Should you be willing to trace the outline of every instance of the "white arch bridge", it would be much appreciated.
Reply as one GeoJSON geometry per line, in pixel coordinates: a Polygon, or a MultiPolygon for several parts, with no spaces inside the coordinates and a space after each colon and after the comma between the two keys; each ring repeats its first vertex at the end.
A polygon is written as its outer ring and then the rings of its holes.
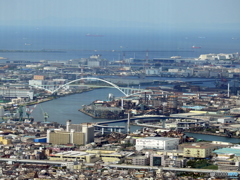
{"type": "Polygon", "coordinates": [[[90,77],[85,77],[87,78],[82,78],[71,81],[63,85],[29,85],[35,88],[42,89],[52,94],[56,93],[57,92],[62,89],[67,88],[68,88],[71,86],[85,86],[89,87],[104,88],[114,88],[118,90],[127,97],[137,94],[143,93],[146,92],[152,92],[152,90],[149,90],[137,88],[121,87],[120,87],[113,83],[106,80],[100,78],[90,77]],[[96,80],[104,82],[110,85],[110,86],[93,85],[85,84],[71,84],[80,81],[82,80],[96,80]]]}

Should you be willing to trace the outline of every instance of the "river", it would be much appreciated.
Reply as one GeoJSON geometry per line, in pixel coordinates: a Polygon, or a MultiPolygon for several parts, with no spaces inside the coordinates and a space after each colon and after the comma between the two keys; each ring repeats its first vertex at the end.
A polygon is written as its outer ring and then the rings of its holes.
{"type": "MultiPolygon", "coordinates": [[[[38,104],[30,116],[34,117],[35,121],[43,121],[44,117],[44,111],[45,113],[46,111],[49,116],[48,121],[55,122],[57,122],[61,124],[66,124],[67,119],[68,120],[72,120],[72,123],[77,124],[83,123],[86,122],[93,122],[106,121],[106,119],[95,119],[91,117],[86,115],[78,110],[83,107],[81,106],[83,105],[87,105],[96,100],[107,100],[109,93],[111,93],[116,97],[122,97],[123,95],[119,90],[111,88],[106,88],[108,89],[97,89],[90,91],[77,94],[70,95],[58,98],[53,100],[38,104]]],[[[136,126],[132,126],[130,131],[134,131],[141,128],[136,126]]],[[[123,126],[127,124],[125,123],[116,123],[116,125],[121,126],[123,126]]]]}
{"type": "MultiPolygon", "coordinates": [[[[49,121],[59,122],[57,123],[65,124],[66,120],[71,119],[73,123],[94,122],[98,121],[102,121],[104,119],[94,119],[78,111],[82,106],[83,105],[87,105],[96,100],[107,100],[109,93],[111,93],[116,97],[122,97],[123,95],[121,92],[114,88],[107,88],[103,89],[96,89],[91,91],[78,94],[71,95],[59,98],[54,100],[39,104],[37,106],[34,110],[32,114],[32,115],[35,119],[35,121],[42,121],[43,119],[43,112],[47,112],[49,116],[49,121]]],[[[199,80],[203,81],[206,79],[188,78],[172,78],[150,77],[146,77],[146,79],[157,79],[168,80],[197,81],[195,80],[201,81],[199,80]]],[[[143,85],[140,89],[145,89],[146,87],[153,86],[159,86],[157,85],[143,85]]],[[[209,87],[208,83],[214,84],[211,82],[205,82],[204,85],[209,87]]],[[[122,78],[137,78],[135,77],[118,77],[119,79],[122,78]]],[[[139,88],[139,86],[134,86],[135,88],[139,88]]]]}
{"type": "MultiPolygon", "coordinates": [[[[82,113],[78,111],[83,105],[87,105],[96,100],[106,100],[110,92],[116,97],[120,97],[124,95],[116,89],[110,88],[105,89],[96,89],[91,91],[85,92],[79,94],[75,94],[58,98],[51,101],[45,102],[37,105],[33,112],[31,116],[35,118],[35,121],[43,121],[44,118],[42,113],[47,112],[49,116],[48,120],[53,122],[57,122],[61,124],[65,124],[67,120],[71,119],[73,123],[77,124],[87,122],[97,122],[106,120],[104,119],[95,119],[82,113]]],[[[186,135],[195,137],[195,138],[204,140],[219,141],[238,143],[240,142],[240,139],[208,135],[191,133],[186,133],[186,135]]],[[[140,127],[132,126],[130,131],[135,131],[136,129],[140,129],[140,127]]],[[[116,125],[125,125],[125,123],[119,123],[116,125]]]]}
{"type": "Polygon", "coordinates": [[[79,94],[75,94],[58,98],[53,100],[42,103],[37,105],[32,114],[32,115],[35,119],[35,121],[43,121],[43,112],[47,112],[49,116],[49,121],[52,121],[57,122],[61,124],[65,124],[67,120],[71,119],[73,123],[94,122],[102,121],[106,119],[94,119],[78,111],[82,106],[83,105],[87,105],[96,100],[107,100],[108,94],[111,93],[116,97],[124,96],[121,92],[116,89],[110,88],[107,89],[96,89],[91,91],[85,92],[79,94]]]}
{"type": "Polygon", "coordinates": [[[185,132],[186,136],[190,136],[195,138],[198,139],[210,141],[220,141],[234,143],[240,143],[240,139],[236,138],[232,138],[220,136],[208,135],[204,134],[192,133],[186,132],[186,134],[185,132]]]}

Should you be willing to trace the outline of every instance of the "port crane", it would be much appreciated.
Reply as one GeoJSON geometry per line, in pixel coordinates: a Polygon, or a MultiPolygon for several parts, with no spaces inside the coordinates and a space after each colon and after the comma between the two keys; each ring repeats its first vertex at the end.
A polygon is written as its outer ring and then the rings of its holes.
{"type": "Polygon", "coordinates": [[[29,106],[26,106],[26,109],[25,109],[28,120],[33,111],[36,107],[38,105],[34,105],[31,109],[29,106]]]}
{"type": "Polygon", "coordinates": [[[19,114],[19,121],[23,121],[23,107],[24,106],[20,105],[17,110],[19,114]]]}
{"type": "Polygon", "coordinates": [[[48,113],[46,111],[45,113],[41,105],[40,106],[44,119],[44,122],[48,122],[47,121],[49,117],[48,113]]]}

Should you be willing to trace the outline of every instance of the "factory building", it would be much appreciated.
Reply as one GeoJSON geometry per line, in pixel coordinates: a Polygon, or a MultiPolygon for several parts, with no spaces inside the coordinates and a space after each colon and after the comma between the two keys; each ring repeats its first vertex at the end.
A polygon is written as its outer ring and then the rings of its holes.
{"type": "Polygon", "coordinates": [[[85,135],[85,134],[80,132],[76,132],[73,130],[72,130],[69,132],[62,130],[48,130],[47,133],[47,141],[48,143],[57,144],[69,144],[84,145],[85,135]]]}
{"type": "Polygon", "coordinates": [[[48,143],[57,144],[69,144],[84,145],[90,143],[94,141],[94,127],[87,123],[79,124],[71,124],[71,120],[68,120],[66,124],[66,130],[60,129],[47,130],[47,141],[48,143]]]}
{"type": "Polygon", "coordinates": [[[71,124],[71,120],[67,120],[66,127],[66,131],[69,132],[71,131],[69,130],[74,130],[76,132],[81,132],[85,134],[85,136],[84,143],[86,144],[90,143],[94,141],[94,125],[93,127],[91,123],[89,123],[75,124],[71,124]]]}
{"type": "Polygon", "coordinates": [[[50,154],[49,159],[49,160],[66,161],[64,160],[69,161],[78,160],[78,161],[86,163],[93,163],[101,159],[98,156],[94,154],[89,154],[84,152],[78,151],[68,151],[66,152],[61,152],[54,154],[50,154]]]}
{"type": "Polygon", "coordinates": [[[177,138],[159,137],[146,137],[144,138],[140,138],[136,140],[136,143],[135,147],[137,151],[144,149],[151,149],[166,150],[170,150],[177,149],[179,144],[179,139],[177,138]]]}
{"type": "Polygon", "coordinates": [[[2,96],[4,98],[28,98],[32,100],[34,96],[34,94],[33,90],[29,89],[25,89],[11,88],[3,88],[1,89],[0,90],[0,96],[2,96]]]}
{"type": "Polygon", "coordinates": [[[58,79],[48,80],[32,79],[34,80],[29,80],[29,86],[38,87],[47,88],[45,89],[54,90],[58,88],[58,87],[67,83],[69,81],[66,79],[58,79]]]}
{"type": "Polygon", "coordinates": [[[239,54],[237,53],[225,54],[222,53],[218,54],[201,54],[198,59],[201,60],[224,60],[237,59],[239,58],[239,54]]]}

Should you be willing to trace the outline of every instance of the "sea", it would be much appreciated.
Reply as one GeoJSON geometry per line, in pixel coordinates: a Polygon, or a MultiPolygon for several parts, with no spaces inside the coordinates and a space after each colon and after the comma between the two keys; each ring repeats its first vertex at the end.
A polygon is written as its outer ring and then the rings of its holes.
{"type": "Polygon", "coordinates": [[[142,29],[138,28],[132,29],[107,29],[90,28],[42,27],[1,27],[0,32],[0,56],[8,59],[9,60],[18,60],[37,61],[41,60],[64,61],[72,59],[87,58],[92,55],[99,54],[104,58],[113,61],[120,60],[124,58],[130,58],[145,59],[147,54],[148,59],[157,58],[168,58],[172,56],[180,56],[184,58],[197,58],[200,54],[215,53],[235,53],[240,51],[240,32],[232,30],[233,31],[222,31],[216,28],[216,31],[189,31],[191,30],[181,31],[173,30],[169,31],[142,29]],[[193,50],[192,46],[201,47],[193,50]]]}

